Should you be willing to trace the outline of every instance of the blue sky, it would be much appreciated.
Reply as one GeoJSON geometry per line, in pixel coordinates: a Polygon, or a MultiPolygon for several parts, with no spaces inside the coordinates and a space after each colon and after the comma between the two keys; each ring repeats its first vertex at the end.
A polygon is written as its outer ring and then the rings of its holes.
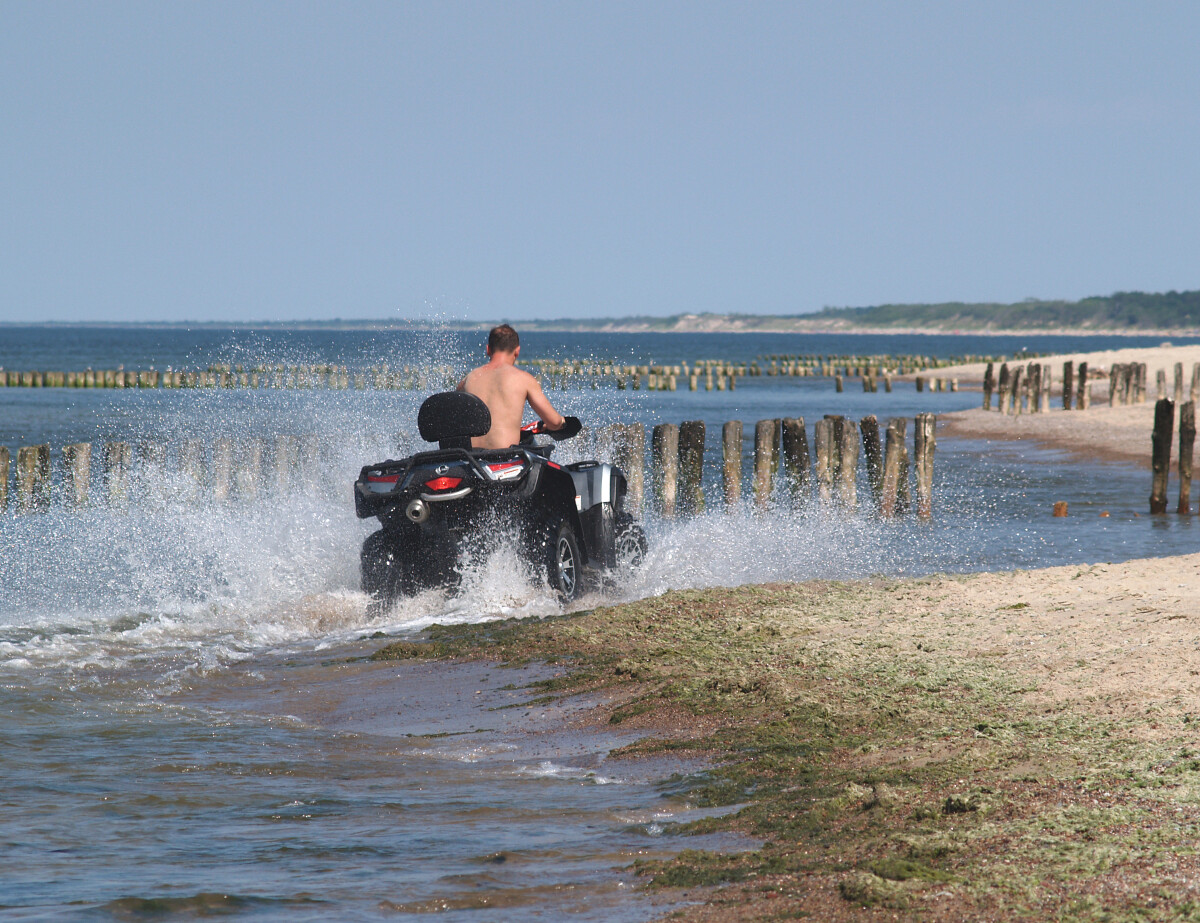
{"type": "Polygon", "coordinates": [[[449,317],[480,320],[701,312],[797,313],[834,305],[953,300],[981,301],[1200,288],[1200,4],[1144,2],[462,3],[10,2],[0,6],[0,320],[180,320],[449,317]]]}

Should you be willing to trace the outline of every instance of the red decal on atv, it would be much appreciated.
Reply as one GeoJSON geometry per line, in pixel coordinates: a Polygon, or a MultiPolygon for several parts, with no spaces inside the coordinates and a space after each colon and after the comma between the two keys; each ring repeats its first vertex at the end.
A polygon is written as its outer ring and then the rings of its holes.
{"type": "Polygon", "coordinates": [[[368,475],[367,480],[374,483],[396,483],[399,479],[401,475],[399,473],[394,475],[368,475]]]}
{"type": "Polygon", "coordinates": [[[463,478],[453,477],[448,477],[442,476],[426,482],[425,486],[435,491],[447,490],[458,486],[461,482],[463,478]]]}

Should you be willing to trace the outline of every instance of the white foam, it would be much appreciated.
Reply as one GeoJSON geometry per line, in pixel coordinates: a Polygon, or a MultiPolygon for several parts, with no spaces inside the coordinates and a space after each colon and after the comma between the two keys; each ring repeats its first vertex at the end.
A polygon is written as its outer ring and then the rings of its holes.
{"type": "Polygon", "coordinates": [[[606,776],[598,773],[593,770],[563,765],[547,760],[539,762],[536,766],[518,766],[515,771],[517,775],[573,781],[580,781],[598,785],[621,784],[626,784],[626,780],[613,776],[606,776]]]}

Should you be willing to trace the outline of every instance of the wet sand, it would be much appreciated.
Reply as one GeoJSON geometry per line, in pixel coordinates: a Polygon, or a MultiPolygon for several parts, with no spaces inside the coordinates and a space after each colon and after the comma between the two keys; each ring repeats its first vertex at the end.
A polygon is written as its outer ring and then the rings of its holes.
{"type": "Polygon", "coordinates": [[[1082,460],[1103,460],[1133,463],[1149,469],[1151,459],[1151,439],[1154,417],[1154,403],[1148,400],[1145,404],[1111,407],[1094,405],[1085,412],[1064,412],[1060,406],[1046,413],[1005,416],[994,410],[988,412],[978,408],[938,415],[939,435],[987,440],[1026,441],[1065,451],[1082,460]]]}

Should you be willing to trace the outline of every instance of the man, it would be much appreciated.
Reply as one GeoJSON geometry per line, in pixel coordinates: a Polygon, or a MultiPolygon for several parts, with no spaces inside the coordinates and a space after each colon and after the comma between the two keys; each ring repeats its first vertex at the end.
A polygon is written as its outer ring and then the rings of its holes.
{"type": "Polygon", "coordinates": [[[511,326],[504,324],[490,330],[486,352],[489,358],[488,363],[473,370],[458,384],[458,389],[473,394],[483,400],[491,412],[492,426],[486,436],[473,438],[472,444],[475,448],[498,449],[518,444],[525,403],[529,404],[548,430],[560,430],[566,421],[552,406],[535,377],[515,366],[520,350],[518,334],[511,326]]]}

